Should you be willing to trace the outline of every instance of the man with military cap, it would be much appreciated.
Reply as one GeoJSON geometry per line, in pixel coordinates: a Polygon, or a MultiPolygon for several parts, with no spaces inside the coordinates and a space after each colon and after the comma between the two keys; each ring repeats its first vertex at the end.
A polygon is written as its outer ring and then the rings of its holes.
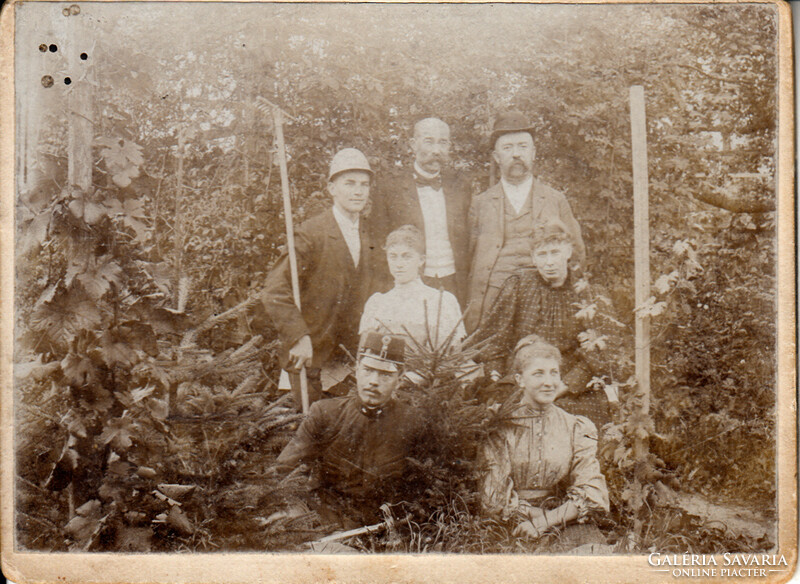
{"type": "Polygon", "coordinates": [[[296,407],[301,408],[299,372],[306,365],[309,379],[309,403],[323,397],[321,374],[338,362],[347,361],[340,344],[352,351],[357,347],[357,327],[364,304],[371,290],[371,277],[374,272],[373,247],[360,215],[367,203],[373,174],[366,156],[356,148],[344,148],[334,156],[329,169],[327,189],[333,200],[333,207],[301,224],[295,233],[295,247],[297,260],[301,311],[294,303],[288,254],[284,254],[277,262],[267,277],[261,297],[266,312],[277,329],[282,346],[281,365],[289,374],[296,407]]]}
{"type": "Polygon", "coordinates": [[[531,125],[520,112],[506,112],[497,117],[491,137],[494,159],[500,169],[501,181],[474,198],[470,211],[470,248],[471,262],[465,323],[468,332],[474,331],[480,324],[482,315],[489,309],[506,279],[518,269],[534,268],[530,244],[535,223],[550,219],[560,220],[566,227],[573,242],[572,268],[583,269],[585,261],[585,247],[578,224],[564,195],[535,178],[533,174],[533,165],[536,153],[531,125]]]}
{"type": "Polygon", "coordinates": [[[314,403],[294,436],[278,457],[278,469],[288,470],[303,462],[311,467],[311,490],[323,509],[332,508],[357,522],[371,522],[379,518],[378,509],[384,503],[396,502],[404,497],[406,459],[414,454],[423,437],[421,419],[412,407],[394,398],[404,364],[405,342],[402,337],[370,332],[363,335],[356,367],[356,390],[347,396],[323,400],[314,403]]]}

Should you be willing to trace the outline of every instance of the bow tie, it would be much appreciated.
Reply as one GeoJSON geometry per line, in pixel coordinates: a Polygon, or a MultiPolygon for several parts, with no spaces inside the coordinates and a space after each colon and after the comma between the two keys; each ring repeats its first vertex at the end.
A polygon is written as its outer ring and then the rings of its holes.
{"type": "Polygon", "coordinates": [[[440,173],[433,177],[429,178],[421,176],[416,173],[414,175],[417,188],[418,187],[428,187],[434,190],[442,190],[442,181],[440,173]]]}

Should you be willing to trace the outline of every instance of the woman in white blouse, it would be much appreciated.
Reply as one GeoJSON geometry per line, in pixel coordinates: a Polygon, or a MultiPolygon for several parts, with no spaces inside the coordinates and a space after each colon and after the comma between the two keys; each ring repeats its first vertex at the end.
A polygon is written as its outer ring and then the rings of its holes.
{"type": "Polygon", "coordinates": [[[389,269],[394,281],[393,289],[385,293],[375,293],[367,301],[360,323],[359,334],[369,331],[376,331],[405,336],[412,339],[411,348],[418,346],[433,350],[441,348],[449,341],[452,346],[458,346],[466,335],[462,319],[461,309],[455,296],[449,292],[432,288],[422,282],[420,275],[425,263],[425,246],[423,234],[413,225],[404,225],[388,235],[385,247],[389,269]]]}

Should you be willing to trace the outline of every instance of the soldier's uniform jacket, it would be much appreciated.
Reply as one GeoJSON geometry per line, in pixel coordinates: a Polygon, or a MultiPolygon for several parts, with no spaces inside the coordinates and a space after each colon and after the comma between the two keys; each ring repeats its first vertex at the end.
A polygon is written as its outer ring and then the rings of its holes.
{"type": "Polygon", "coordinates": [[[422,424],[417,412],[406,404],[393,399],[376,411],[370,411],[362,405],[357,395],[352,394],[344,397],[321,400],[313,404],[293,439],[284,449],[278,459],[279,467],[288,468],[303,463],[311,465],[314,486],[331,489],[353,498],[389,501],[403,488],[402,478],[407,465],[406,457],[413,455],[422,438],[422,424]]]}

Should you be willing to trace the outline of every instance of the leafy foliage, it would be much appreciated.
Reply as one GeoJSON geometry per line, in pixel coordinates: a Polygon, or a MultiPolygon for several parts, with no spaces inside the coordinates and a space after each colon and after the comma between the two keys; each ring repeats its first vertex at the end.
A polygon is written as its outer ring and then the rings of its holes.
{"type": "MultiPolygon", "coordinates": [[[[176,4],[126,11],[126,19],[110,18],[119,7],[83,7],[99,21],[93,67],[92,186],[84,192],[68,184],[67,89],[26,88],[29,118],[43,121],[20,156],[26,172],[17,197],[15,389],[18,417],[18,532],[23,548],[64,550],[286,549],[312,538],[322,527],[313,514],[279,515],[287,502],[296,499],[299,477],[275,477],[270,465],[297,421],[275,392],[274,333],[252,299],[285,240],[268,99],[292,116],[286,133],[295,222],[301,221],[328,204],[324,189],[328,160],[343,145],[362,148],[379,174],[408,163],[407,136],[417,118],[442,115],[452,126],[455,164],[477,192],[489,185],[487,138],[496,112],[515,107],[532,116],[536,127],[537,175],[567,193],[589,248],[590,277],[598,301],[577,308],[586,318],[613,316],[623,342],[612,342],[598,329],[580,340],[617,364],[612,374],[594,381],[620,390],[622,406],[604,433],[601,455],[614,504],[611,523],[603,528],[622,549],[732,550],[765,542],[738,542],[667,506],[663,488],[693,491],[771,511],[775,503],[775,270],[776,14],[771,5],[523,6],[370,5],[365,7],[226,4],[226,26],[207,16],[219,7],[176,4]],[[645,307],[633,304],[632,217],[628,93],[633,84],[644,85],[647,104],[653,291],[645,307]],[[628,377],[635,312],[653,318],[653,388],[649,416],[640,415],[642,396],[628,377]],[[349,23],[358,39],[327,25],[332,21],[349,23]],[[650,444],[644,460],[634,455],[636,440],[650,444]],[[667,542],[657,536],[668,529],[684,535],[667,542]]],[[[480,384],[455,381],[462,355],[423,351],[414,366],[425,380],[406,397],[431,414],[432,451],[416,463],[427,487],[399,539],[363,538],[363,548],[409,551],[516,551],[520,544],[475,515],[473,449],[505,412],[482,401],[480,384]]]]}

